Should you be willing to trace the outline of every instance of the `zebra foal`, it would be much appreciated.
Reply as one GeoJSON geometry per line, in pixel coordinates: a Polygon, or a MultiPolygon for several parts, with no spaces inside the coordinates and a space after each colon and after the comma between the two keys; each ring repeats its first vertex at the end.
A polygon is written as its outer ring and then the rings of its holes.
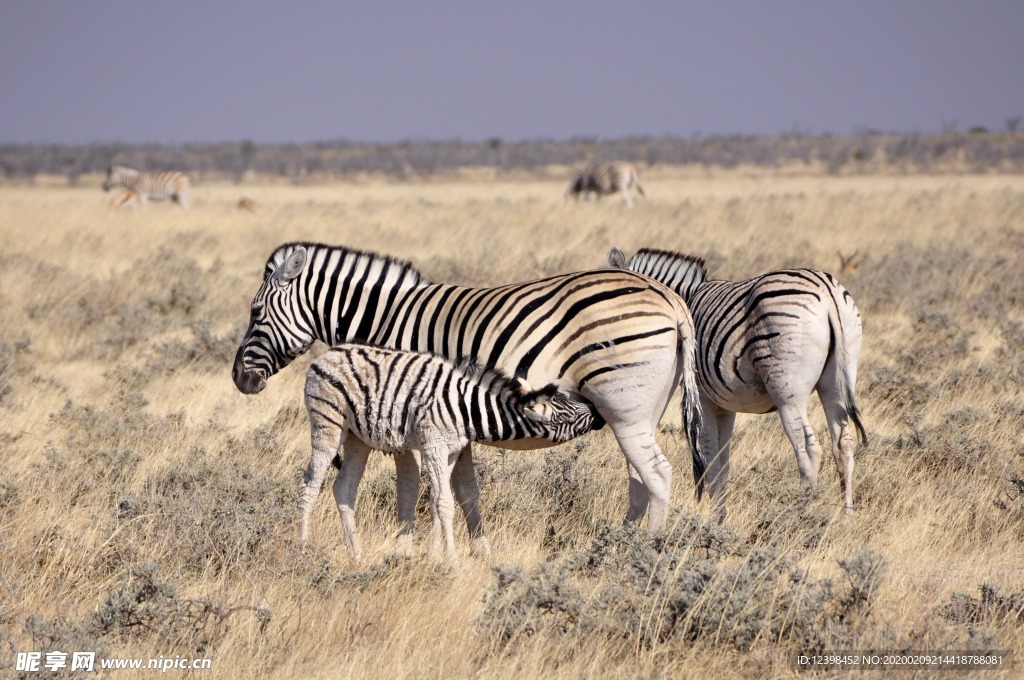
{"type": "MultiPolygon", "coordinates": [[[[432,552],[439,551],[443,535],[445,558],[454,561],[452,472],[459,454],[471,442],[495,442],[540,436],[554,442],[564,442],[592,430],[596,422],[588,403],[571,399],[553,384],[534,392],[523,380],[510,378],[497,370],[478,367],[465,361],[453,362],[431,354],[388,349],[358,344],[345,344],[334,347],[310,366],[305,387],[305,402],[311,425],[312,455],[299,490],[300,538],[307,538],[309,517],[331,461],[343,451],[340,471],[333,488],[351,556],[358,562],[362,554],[354,517],[356,494],[371,448],[398,455],[411,448],[420,452],[431,483],[432,552]]],[[[401,531],[406,537],[412,526],[404,526],[401,531]]]]}
{"type": "MultiPolygon", "coordinates": [[[[777,409],[785,431],[793,447],[801,477],[806,484],[814,484],[820,469],[821,449],[806,414],[811,393],[817,391],[828,423],[846,511],[853,512],[852,480],[856,442],[850,424],[855,427],[863,444],[868,443],[855,398],[856,372],[862,337],[861,316],[849,292],[829,273],[807,269],[777,270],[746,281],[709,281],[702,258],[654,249],[642,249],[627,261],[618,247],[609,252],[610,265],[644,274],[674,289],[689,306],[695,322],[697,345],[697,378],[703,412],[709,414],[702,449],[711,459],[696,460],[695,476],[705,478],[712,499],[722,499],[721,511],[724,517],[724,495],[729,469],[730,443],[736,412],[765,413],[777,409]]],[[[698,481],[698,498],[704,489],[698,481]]]]}
{"type": "Polygon", "coordinates": [[[115,164],[108,168],[106,180],[103,185],[104,192],[116,186],[121,186],[134,194],[143,208],[149,200],[163,200],[168,199],[186,208],[188,207],[188,192],[190,188],[190,181],[187,175],[178,171],[170,171],[150,173],[143,172],[125,165],[115,164]]]}
{"type": "Polygon", "coordinates": [[[633,164],[622,161],[589,164],[575,175],[566,192],[566,197],[577,198],[582,192],[584,201],[589,200],[589,192],[596,192],[600,196],[619,192],[627,206],[632,207],[633,203],[628,190],[634,185],[641,196],[645,196],[644,190],[640,184],[638,172],[633,164]]]}

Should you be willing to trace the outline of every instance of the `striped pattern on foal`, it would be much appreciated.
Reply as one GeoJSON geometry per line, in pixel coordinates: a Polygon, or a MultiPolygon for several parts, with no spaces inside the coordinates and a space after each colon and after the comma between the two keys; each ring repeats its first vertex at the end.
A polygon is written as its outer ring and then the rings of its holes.
{"type": "Polygon", "coordinates": [[[629,194],[630,187],[635,186],[641,196],[645,195],[643,188],[640,184],[638,172],[633,164],[622,161],[593,163],[586,166],[575,175],[566,192],[566,196],[577,197],[582,193],[584,200],[589,200],[589,193],[594,192],[601,196],[616,193],[620,193],[626,205],[632,206],[632,200],[629,194]]]}
{"type": "Polygon", "coordinates": [[[480,368],[466,361],[455,363],[434,355],[346,343],[332,349],[312,365],[307,374],[305,398],[310,420],[313,453],[300,488],[301,538],[307,535],[308,519],[331,461],[344,449],[342,468],[334,492],[351,554],[358,560],[361,556],[354,518],[354,503],[366,453],[372,448],[395,454],[412,448],[421,452],[432,484],[431,513],[443,532],[446,556],[454,558],[452,519],[454,508],[450,483],[451,469],[463,448],[472,441],[497,442],[536,436],[562,443],[590,431],[596,423],[590,405],[558,391],[554,383],[534,392],[522,379],[510,378],[495,369],[480,368]]]}
{"type": "Polygon", "coordinates": [[[729,444],[736,412],[763,413],[777,409],[787,435],[793,446],[803,481],[813,484],[820,468],[821,450],[806,414],[810,393],[817,391],[828,421],[846,509],[853,508],[852,480],[855,443],[851,423],[865,445],[867,440],[855,396],[856,372],[862,337],[861,317],[850,293],[830,274],[812,269],[785,269],[739,282],[708,280],[704,261],[698,257],[654,249],[641,249],[628,262],[616,247],[609,254],[610,264],[650,276],[674,289],[686,302],[693,315],[697,336],[698,383],[705,412],[710,414],[703,450],[714,456],[705,462],[705,475],[712,498],[724,495],[729,465],[729,444]]]}
{"type": "Polygon", "coordinates": [[[168,199],[184,207],[188,207],[188,192],[190,188],[190,181],[187,175],[178,171],[169,171],[149,173],[140,171],[125,165],[115,164],[108,168],[106,180],[103,185],[104,190],[108,191],[115,186],[120,186],[134,193],[143,207],[148,200],[164,200],[168,199]]]}

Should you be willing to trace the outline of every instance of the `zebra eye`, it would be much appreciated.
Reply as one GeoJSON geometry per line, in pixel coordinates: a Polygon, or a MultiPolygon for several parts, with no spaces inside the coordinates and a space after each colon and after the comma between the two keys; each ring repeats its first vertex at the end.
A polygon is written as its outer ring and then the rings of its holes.
{"type": "Polygon", "coordinates": [[[251,310],[252,316],[255,318],[261,316],[264,310],[265,305],[262,303],[253,303],[251,310]]]}

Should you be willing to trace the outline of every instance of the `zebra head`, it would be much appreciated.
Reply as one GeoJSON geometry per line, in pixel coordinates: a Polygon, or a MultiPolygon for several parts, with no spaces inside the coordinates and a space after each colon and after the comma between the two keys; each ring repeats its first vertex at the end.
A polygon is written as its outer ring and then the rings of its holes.
{"type": "Polygon", "coordinates": [[[102,186],[104,191],[108,191],[118,184],[114,179],[115,174],[120,166],[116,165],[109,166],[106,174],[106,178],[102,186]]]}
{"type": "MultiPolygon", "coordinates": [[[[600,429],[604,423],[591,403],[581,398],[574,398],[568,393],[558,390],[556,384],[549,384],[543,389],[527,393],[522,396],[523,413],[525,417],[543,426],[550,440],[557,443],[568,441],[596,429],[600,429]]],[[[520,383],[526,384],[520,377],[520,383]]]]}
{"type": "Polygon", "coordinates": [[[571,182],[565,193],[565,199],[578,198],[579,194],[587,188],[587,170],[582,170],[577,173],[571,182]]]}
{"type": "Polygon", "coordinates": [[[306,268],[307,254],[306,248],[296,243],[278,248],[267,263],[262,284],[253,299],[249,325],[236,354],[232,374],[236,387],[244,394],[256,394],[265,387],[267,379],[309,349],[315,339],[314,332],[309,326],[308,316],[302,311],[300,276],[306,268]]]}

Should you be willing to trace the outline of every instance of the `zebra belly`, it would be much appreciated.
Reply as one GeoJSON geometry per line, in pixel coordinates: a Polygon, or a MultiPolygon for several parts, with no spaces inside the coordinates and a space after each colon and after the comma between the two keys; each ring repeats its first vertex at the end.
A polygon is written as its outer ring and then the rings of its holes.
{"type": "Polygon", "coordinates": [[[494,442],[488,442],[482,441],[476,442],[482,445],[490,447],[512,450],[532,450],[548,448],[559,445],[544,438],[529,438],[524,439],[494,442]]]}

